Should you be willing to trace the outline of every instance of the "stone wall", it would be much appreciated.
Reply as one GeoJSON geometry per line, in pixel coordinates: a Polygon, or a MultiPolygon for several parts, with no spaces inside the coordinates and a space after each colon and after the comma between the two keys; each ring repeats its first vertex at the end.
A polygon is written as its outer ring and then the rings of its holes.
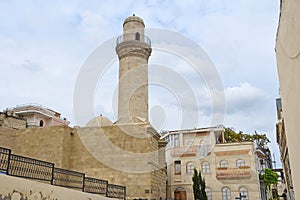
{"type": "Polygon", "coordinates": [[[163,163],[164,157],[158,153],[158,136],[152,135],[157,132],[150,127],[131,125],[115,125],[103,127],[80,127],[72,128],[65,126],[38,128],[30,128],[19,130],[13,130],[0,128],[0,146],[6,147],[12,149],[14,154],[26,156],[55,163],[56,167],[63,168],[85,173],[87,176],[100,179],[108,180],[109,183],[126,186],[127,199],[141,198],[146,199],[157,199],[166,197],[165,191],[166,191],[164,167],[159,165],[163,163]],[[129,133],[133,135],[125,134],[129,133]]]}
{"type": "Polygon", "coordinates": [[[0,180],[1,184],[0,191],[0,200],[19,200],[32,199],[39,200],[64,200],[68,199],[77,200],[111,200],[111,198],[104,197],[100,195],[92,194],[60,187],[55,186],[38,182],[16,177],[8,176],[0,173],[0,180]]]}
{"type": "Polygon", "coordinates": [[[13,116],[7,114],[9,113],[4,113],[0,112],[0,127],[16,129],[19,129],[26,128],[26,120],[13,116]]]}

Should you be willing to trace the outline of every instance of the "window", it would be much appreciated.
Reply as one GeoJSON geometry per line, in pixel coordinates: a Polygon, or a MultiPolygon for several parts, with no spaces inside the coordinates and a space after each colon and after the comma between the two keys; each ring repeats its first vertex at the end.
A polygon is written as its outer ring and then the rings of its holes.
{"type": "Polygon", "coordinates": [[[238,159],[236,162],[236,166],[238,167],[245,166],[245,161],[242,159],[238,159]]]}
{"type": "Polygon", "coordinates": [[[241,196],[246,196],[241,199],[245,200],[248,200],[248,192],[247,188],[243,187],[242,186],[239,190],[241,196]]]}
{"type": "Polygon", "coordinates": [[[209,148],[209,145],[204,144],[200,144],[199,149],[199,157],[201,157],[202,158],[207,156],[209,148]]]}
{"type": "Polygon", "coordinates": [[[41,127],[45,126],[44,125],[44,124],[43,120],[40,120],[39,125],[41,127]]]}
{"type": "Polygon", "coordinates": [[[193,174],[194,172],[194,164],[192,162],[188,162],[186,166],[186,172],[189,174],[193,174]]]}
{"type": "Polygon", "coordinates": [[[228,162],[226,160],[222,160],[220,163],[220,167],[223,168],[227,168],[228,166],[228,162]]]}
{"type": "Polygon", "coordinates": [[[227,187],[226,187],[222,189],[222,200],[230,200],[231,196],[230,189],[227,187]]]}
{"type": "Polygon", "coordinates": [[[181,161],[176,161],[174,162],[175,166],[175,175],[180,175],[181,173],[181,161]]]}
{"type": "Polygon", "coordinates": [[[207,198],[207,200],[212,200],[212,193],[210,188],[206,187],[205,190],[207,198]]]}
{"type": "Polygon", "coordinates": [[[173,147],[174,145],[174,135],[170,135],[170,147],[173,147]]]}
{"type": "Polygon", "coordinates": [[[180,135],[176,134],[174,136],[174,146],[178,147],[179,145],[179,136],[180,135]]]}
{"type": "Polygon", "coordinates": [[[210,166],[209,162],[205,161],[206,162],[203,162],[201,167],[202,169],[202,173],[210,173],[210,166]]]}
{"type": "Polygon", "coordinates": [[[140,40],[140,33],[138,32],[136,32],[135,36],[135,40],[140,40]]]}

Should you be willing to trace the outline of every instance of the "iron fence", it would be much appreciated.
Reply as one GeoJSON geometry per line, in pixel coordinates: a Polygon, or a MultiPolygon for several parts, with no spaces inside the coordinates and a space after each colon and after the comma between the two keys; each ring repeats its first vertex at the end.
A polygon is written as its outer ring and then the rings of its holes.
{"type": "Polygon", "coordinates": [[[73,171],[59,168],[54,168],[53,173],[53,180],[52,184],[57,186],[61,186],[70,188],[79,189],[83,189],[84,183],[85,174],[83,173],[73,171]]]}
{"type": "Polygon", "coordinates": [[[7,171],[8,167],[9,160],[11,152],[11,150],[6,148],[0,148],[0,171],[5,172],[7,171]]]}
{"type": "Polygon", "coordinates": [[[126,188],[123,186],[116,185],[112,184],[108,184],[107,191],[107,197],[113,198],[124,199],[126,198],[126,188]]]}
{"type": "Polygon", "coordinates": [[[91,193],[107,195],[108,181],[98,179],[87,177],[85,177],[84,191],[87,192],[91,193]]]}
{"type": "Polygon", "coordinates": [[[44,181],[51,183],[52,179],[52,172],[54,165],[53,163],[43,161],[30,158],[27,157],[10,154],[8,166],[7,170],[7,174],[12,175],[10,176],[22,177],[26,178],[39,180],[44,181]]]}
{"type": "Polygon", "coordinates": [[[54,163],[47,162],[27,157],[12,154],[10,149],[0,147],[0,171],[12,176],[20,177],[37,180],[54,185],[59,186],[75,189],[90,193],[103,195],[112,198],[122,199],[126,200],[126,187],[112,184],[108,184],[108,181],[104,180],[87,177],[82,173],[65,169],[59,168],[54,167],[54,163]]]}

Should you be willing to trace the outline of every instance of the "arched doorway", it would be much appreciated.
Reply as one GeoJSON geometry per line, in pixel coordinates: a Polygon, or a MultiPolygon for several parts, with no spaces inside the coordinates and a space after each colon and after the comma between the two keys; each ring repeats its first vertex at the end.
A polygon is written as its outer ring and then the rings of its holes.
{"type": "Polygon", "coordinates": [[[179,187],[177,188],[176,188],[174,192],[174,196],[175,200],[186,200],[186,192],[184,188],[180,187],[179,187]]]}
{"type": "Polygon", "coordinates": [[[44,121],[42,120],[40,120],[39,125],[41,127],[45,126],[44,125],[44,121]]]}

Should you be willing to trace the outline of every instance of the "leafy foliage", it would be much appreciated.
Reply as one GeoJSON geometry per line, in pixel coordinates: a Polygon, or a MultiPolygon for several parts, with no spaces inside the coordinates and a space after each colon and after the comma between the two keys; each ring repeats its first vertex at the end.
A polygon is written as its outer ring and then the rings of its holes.
{"type": "Polygon", "coordinates": [[[260,176],[260,180],[264,180],[263,181],[265,185],[265,189],[268,190],[269,190],[271,185],[273,184],[277,184],[278,182],[278,174],[271,169],[267,168],[265,169],[264,170],[264,174],[261,174],[260,176]]]}
{"type": "Polygon", "coordinates": [[[194,168],[194,174],[192,179],[193,181],[193,187],[194,199],[197,200],[207,200],[207,198],[205,190],[206,186],[205,183],[205,179],[201,177],[201,173],[199,170],[199,174],[196,168],[194,168]]]}
{"type": "Polygon", "coordinates": [[[270,141],[266,135],[267,134],[259,134],[255,131],[254,130],[254,134],[250,135],[251,134],[242,133],[244,132],[240,131],[237,133],[231,129],[229,128],[225,128],[225,131],[224,136],[226,141],[229,142],[244,142],[249,141],[254,142],[261,147],[264,148],[270,141]]]}

